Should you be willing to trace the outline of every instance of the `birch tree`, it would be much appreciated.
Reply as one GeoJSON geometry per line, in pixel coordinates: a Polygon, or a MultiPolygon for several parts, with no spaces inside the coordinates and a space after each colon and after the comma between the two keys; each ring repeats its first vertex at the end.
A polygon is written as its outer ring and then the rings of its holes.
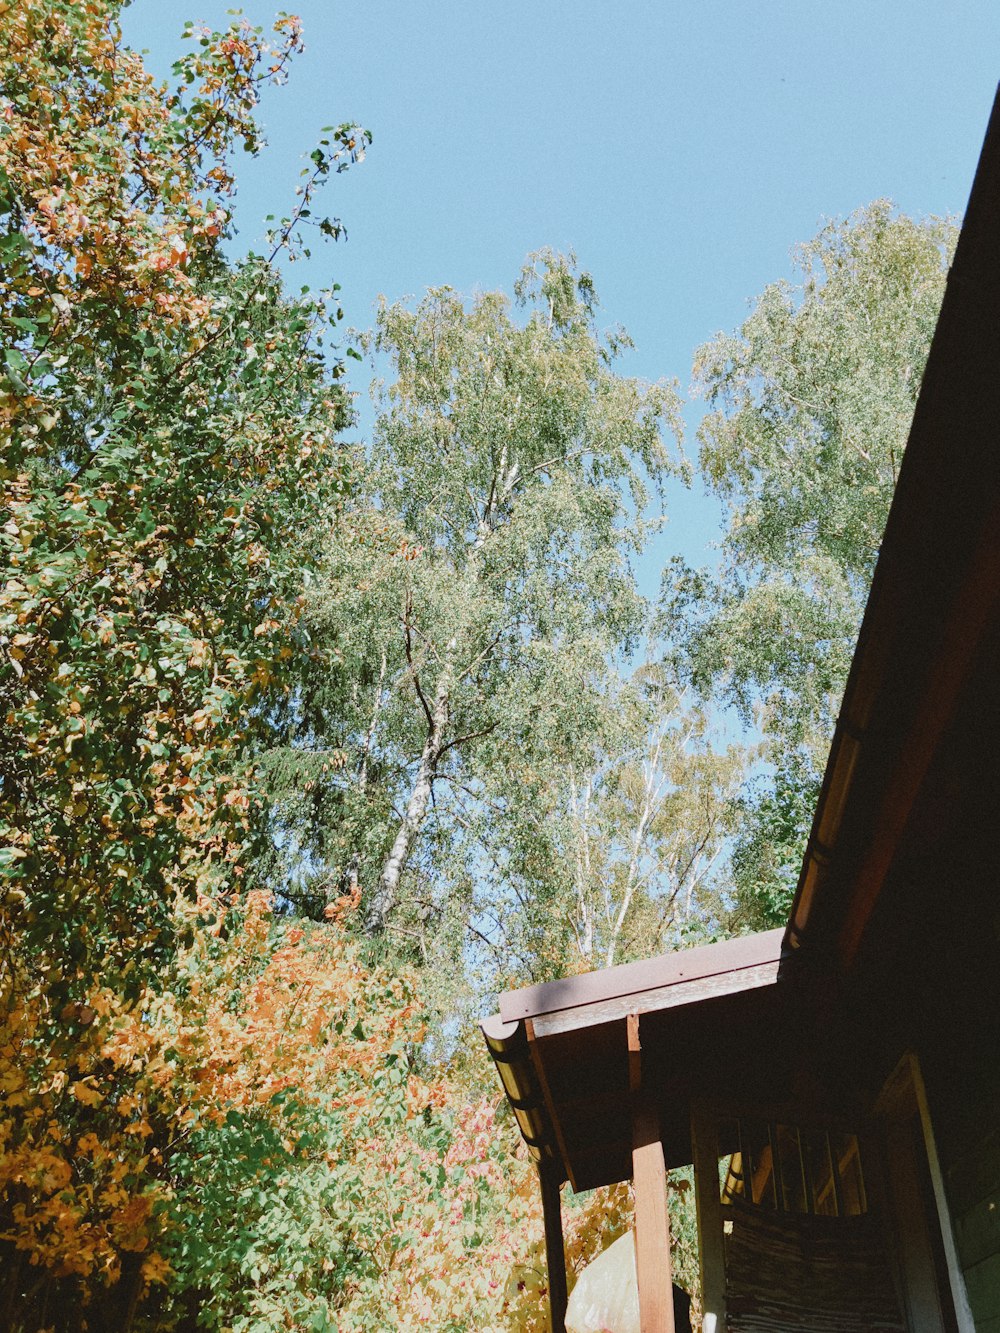
{"type": "Polygon", "coordinates": [[[515,288],[516,310],[500,291],[466,302],[451,288],[436,288],[414,307],[383,304],[367,346],[392,373],[375,391],[379,412],[370,453],[368,511],[350,520],[373,535],[345,564],[345,542],[335,540],[325,580],[315,591],[305,620],[329,653],[303,704],[306,741],[326,756],[325,791],[345,809],[367,809],[365,819],[329,821],[337,830],[323,857],[327,884],[343,884],[347,867],[357,865],[367,932],[409,928],[397,913],[413,858],[433,845],[440,868],[469,818],[491,818],[481,799],[489,771],[557,743],[571,747],[583,732],[613,655],[632,648],[644,616],[628,562],[646,540],[646,505],[667,476],[682,472],[677,394],[672,384],[647,385],[615,374],[614,363],[628,339],[597,332],[594,287],[573,261],[545,251],[530,260],[515,288]],[[363,699],[342,704],[358,679],[368,680],[363,699]],[[389,558],[366,566],[366,552],[379,542],[389,558]],[[340,718],[340,732],[332,737],[329,720],[340,718]]]}
{"type": "Polygon", "coordinates": [[[735,858],[747,924],[781,922],[801,863],[801,851],[853,649],[944,289],[945,275],[958,230],[946,219],[912,220],[880,200],[847,220],[830,223],[796,252],[797,281],[769,285],[738,332],[714,338],[695,355],[694,379],[709,407],[699,432],[701,474],[728,507],[719,576],[671,569],[666,585],[674,616],[688,625],[687,658],[691,678],[763,728],[770,768],[746,802],[748,820],[735,858]]]}
{"type": "Polygon", "coordinates": [[[748,757],[744,746],[722,740],[691,688],[680,686],[661,663],[650,661],[626,679],[610,682],[588,749],[551,757],[548,769],[541,773],[536,763],[514,763],[505,777],[504,818],[491,828],[493,878],[477,904],[481,933],[493,942],[496,963],[535,979],[605,966],[674,948],[720,921],[727,878],[727,856],[738,810],[737,800],[748,757]],[[519,856],[502,855],[503,848],[530,849],[519,856]]]}
{"type": "Polygon", "coordinates": [[[701,924],[714,907],[711,901],[734,822],[735,800],[744,769],[741,746],[714,747],[707,714],[686,689],[675,688],[657,668],[647,668],[629,688],[642,692],[638,710],[641,727],[635,745],[622,753],[607,756],[582,780],[582,801],[571,789],[570,799],[577,891],[575,936],[582,958],[595,965],[611,966],[626,956],[642,956],[662,950],[682,935],[684,928],[701,924]]]}

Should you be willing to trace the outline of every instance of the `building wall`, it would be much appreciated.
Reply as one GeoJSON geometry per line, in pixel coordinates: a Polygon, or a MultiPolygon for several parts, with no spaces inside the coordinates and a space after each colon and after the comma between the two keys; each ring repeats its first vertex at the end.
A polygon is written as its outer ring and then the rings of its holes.
{"type": "Polygon", "coordinates": [[[957,1252],[977,1333],[1000,1333],[1000,1005],[997,993],[995,956],[978,958],[983,939],[963,950],[963,978],[952,977],[939,993],[941,1019],[921,1056],[931,1119],[949,1207],[957,1252]]]}
{"type": "Polygon", "coordinates": [[[727,1211],[733,1228],[725,1240],[727,1333],[792,1333],[807,1327],[815,1333],[904,1333],[879,1219],[872,1215],[842,1219],[769,1213],[758,1207],[731,1205],[727,1211]]]}

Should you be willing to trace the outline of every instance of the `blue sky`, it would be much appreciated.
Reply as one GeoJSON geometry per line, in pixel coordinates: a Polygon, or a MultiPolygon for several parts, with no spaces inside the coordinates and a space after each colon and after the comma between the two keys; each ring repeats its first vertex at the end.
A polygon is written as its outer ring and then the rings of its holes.
{"type": "MultiPolygon", "coordinates": [[[[341,282],[348,322],[366,326],[377,294],[394,299],[445,282],[465,291],[511,285],[526,252],[544,245],[574,249],[595,280],[609,323],[623,323],[637,342],[626,369],[645,378],[678,377],[686,389],[693,350],[715,331],[734,328],[764,284],[789,273],[789,250],[822,223],[884,195],[916,214],[963,211],[1000,69],[1000,4],[995,0],[621,0],[507,0],[502,5],[473,0],[375,0],[366,7],[307,0],[289,7],[302,17],[307,47],[286,87],[269,92],[261,114],[271,146],[259,160],[242,163],[236,213],[240,248],[260,240],[264,214],[286,212],[303,162],[324,125],[354,119],[374,132],[374,146],[364,165],[334,180],[324,204],[348,226],[348,242],[317,248],[296,282],[341,282]]],[[[165,74],[185,17],[222,26],[227,8],[210,0],[137,0],[125,14],[126,35],[165,74]]],[[[696,558],[715,534],[717,510],[696,491],[670,496],[670,524],[649,556],[647,579],[673,549],[696,558]]],[[[274,6],[250,2],[244,12],[256,23],[270,20],[274,6]]]]}

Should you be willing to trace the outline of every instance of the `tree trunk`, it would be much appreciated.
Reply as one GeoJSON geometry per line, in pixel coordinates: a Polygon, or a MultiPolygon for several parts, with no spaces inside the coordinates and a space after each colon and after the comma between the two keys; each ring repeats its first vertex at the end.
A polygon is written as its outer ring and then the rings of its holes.
{"type": "Polygon", "coordinates": [[[427,734],[413,787],[390,852],[383,865],[378,886],[365,913],[365,932],[371,936],[380,934],[385,930],[388,919],[398,900],[400,880],[425,819],[433,783],[444,746],[449,710],[452,673],[447,668],[439,679],[429,717],[427,734]]]}
{"type": "MultiPolygon", "coordinates": [[[[363,799],[367,791],[369,761],[379,717],[383,704],[383,692],[387,668],[387,652],[383,650],[380,661],[380,670],[369,724],[358,770],[357,788],[363,799]]],[[[361,850],[356,846],[348,860],[347,881],[348,892],[353,898],[360,893],[361,850]]]]}
{"type": "Polygon", "coordinates": [[[592,957],[594,944],[594,923],[588,895],[592,880],[590,850],[590,806],[592,787],[592,779],[588,777],[584,785],[582,795],[578,792],[575,774],[571,766],[570,775],[570,792],[571,810],[576,828],[575,845],[575,863],[579,923],[573,923],[578,945],[582,957],[588,964],[592,957]]]}

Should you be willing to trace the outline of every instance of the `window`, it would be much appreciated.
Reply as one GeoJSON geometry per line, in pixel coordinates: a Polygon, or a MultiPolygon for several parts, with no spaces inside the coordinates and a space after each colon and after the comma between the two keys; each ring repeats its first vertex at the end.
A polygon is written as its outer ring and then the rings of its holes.
{"type": "Polygon", "coordinates": [[[737,1200],[764,1208],[785,1212],[833,1217],[859,1216],[868,1210],[859,1144],[856,1134],[822,1129],[806,1129],[786,1123],[743,1118],[720,1125],[720,1152],[729,1159],[721,1175],[721,1199],[725,1205],[737,1200]]]}

